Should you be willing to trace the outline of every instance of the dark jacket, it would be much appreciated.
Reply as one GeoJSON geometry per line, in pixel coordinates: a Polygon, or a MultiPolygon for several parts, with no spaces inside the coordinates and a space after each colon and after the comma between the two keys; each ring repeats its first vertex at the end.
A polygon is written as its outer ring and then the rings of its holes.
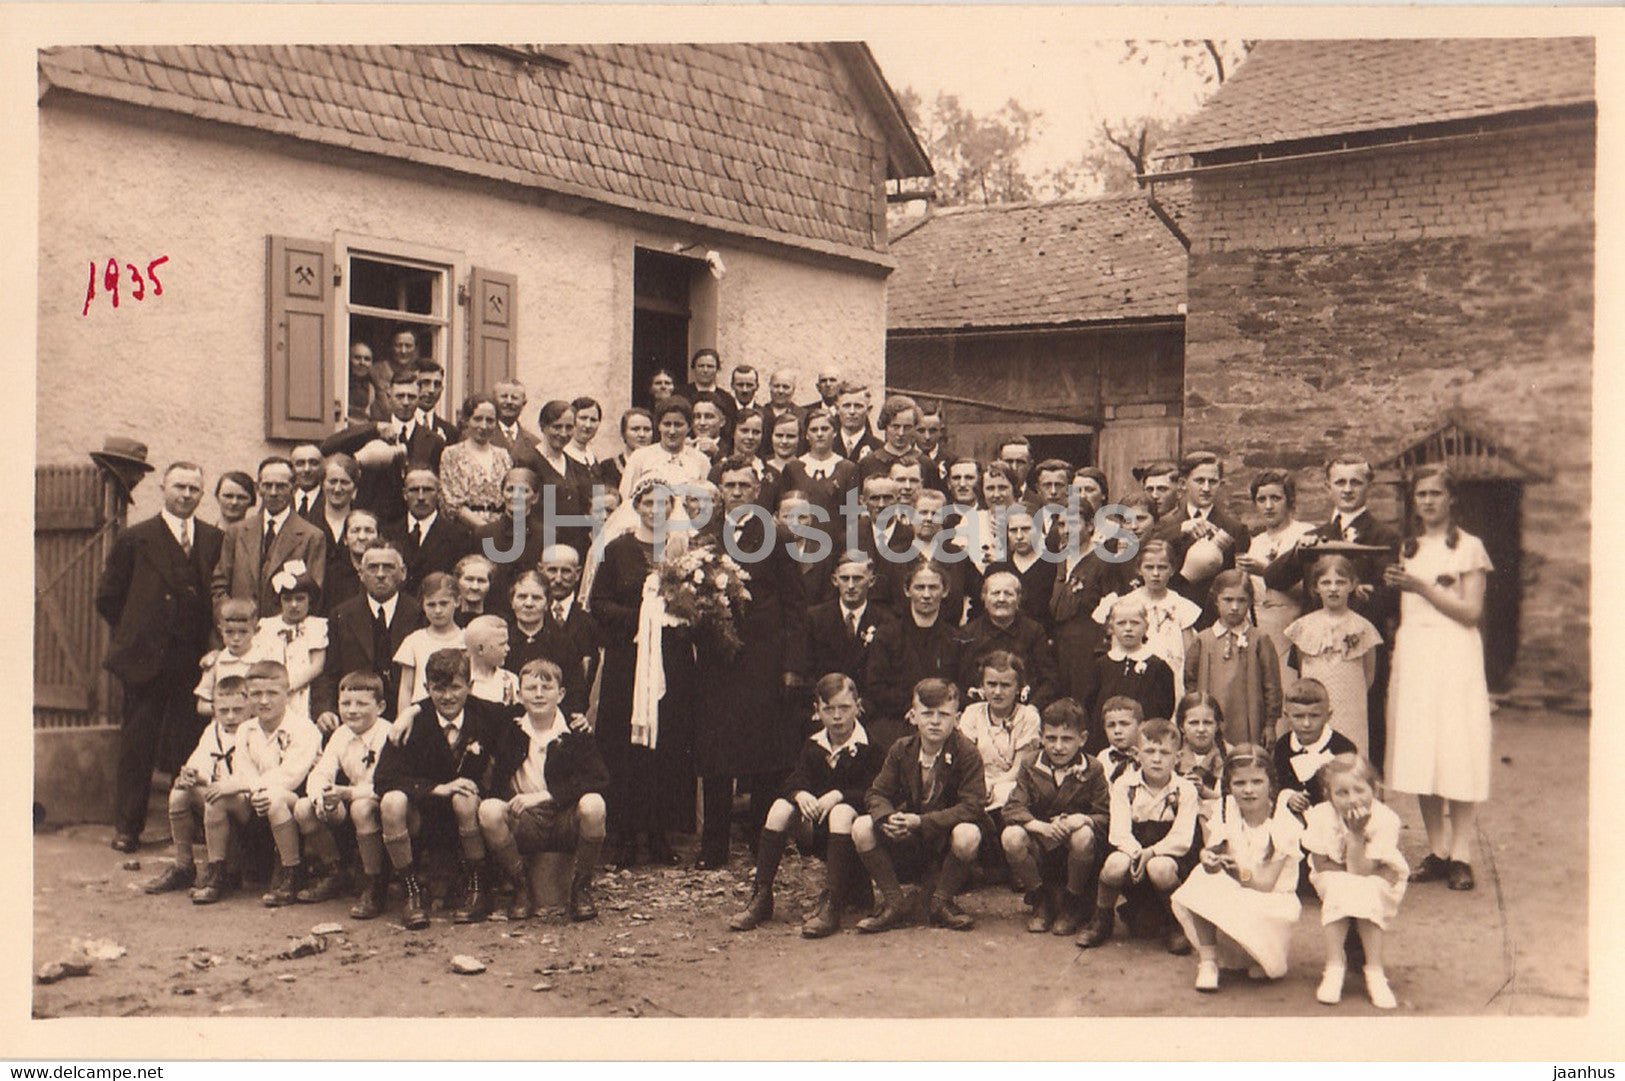
{"type": "Polygon", "coordinates": [[[461,728],[455,747],[444,738],[432,699],[417,701],[418,712],[408,736],[400,743],[386,742],[375,770],[373,788],[380,797],[391,791],[403,791],[413,802],[428,796],[434,787],[461,777],[475,781],[482,796],[495,793],[497,778],[509,778],[522,760],[521,747],[529,747],[513,720],[521,707],[500,705],[470,696],[465,703],[461,728]]]}
{"type": "MultiPolygon", "coordinates": [[[[1326,798],[1318,775],[1305,782],[1300,780],[1292,766],[1293,752],[1291,746],[1292,734],[1289,732],[1278,737],[1273,748],[1273,759],[1277,783],[1281,790],[1303,791],[1313,804],[1322,803],[1326,798]]],[[[1325,749],[1332,754],[1357,754],[1358,750],[1351,740],[1334,730],[1325,749]]]]}
{"type": "MultiPolygon", "coordinates": [[[[1373,586],[1370,597],[1356,595],[1350,598],[1350,607],[1389,636],[1392,622],[1398,615],[1399,591],[1385,585],[1382,576],[1383,568],[1396,561],[1400,538],[1394,529],[1376,519],[1366,508],[1351,522],[1351,536],[1344,537],[1333,519],[1317,525],[1310,534],[1323,541],[1346,541],[1389,549],[1387,554],[1358,554],[1352,558],[1362,585],[1373,586]]],[[[1270,563],[1261,577],[1270,589],[1285,591],[1302,582],[1318,557],[1314,549],[1295,546],[1270,563]]],[[[1311,611],[1320,607],[1318,597],[1307,597],[1305,611],[1311,611]]]]}
{"type": "Polygon", "coordinates": [[[1057,673],[1054,649],[1043,626],[1018,611],[1007,628],[996,627],[986,614],[976,617],[959,630],[961,665],[957,676],[962,691],[980,685],[980,675],[976,667],[988,653],[997,650],[1006,650],[1021,656],[1026,665],[1026,678],[1031,691],[1029,700],[1040,711],[1057,697],[1057,673]]]}
{"type": "Polygon", "coordinates": [[[926,678],[959,679],[961,670],[961,641],[956,627],[940,614],[933,626],[922,628],[916,624],[911,612],[906,611],[891,627],[878,633],[869,651],[866,686],[866,694],[877,716],[892,719],[902,718],[911,706],[913,689],[917,682],[926,678]]]}
{"type": "Polygon", "coordinates": [[[973,742],[956,731],[950,734],[942,749],[938,765],[938,782],[933,792],[923,792],[919,761],[921,742],[917,733],[900,739],[889,750],[877,776],[865,795],[866,813],[878,821],[896,812],[920,814],[921,832],[926,842],[942,842],[959,823],[979,823],[983,817],[986,795],[982,759],[973,742]]]}
{"type": "MultiPolygon", "coordinates": [[[[543,772],[548,793],[560,808],[573,808],[584,794],[605,792],[610,782],[609,772],[590,733],[566,730],[549,746],[543,772]]],[[[506,722],[514,728],[509,757],[505,757],[502,764],[506,771],[499,776],[495,792],[510,797],[516,793],[515,779],[529,752],[530,736],[516,720],[506,722]]]]}
{"type": "Polygon", "coordinates": [[[1091,751],[1097,751],[1106,745],[1101,707],[1111,697],[1122,695],[1141,703],[1145,718],[1172,719],[1175,704],[1173,672],[1164,660],[1153,655],[1144,659],[1145,671],[1135,671],[1137,662],[1126,660],[1114,660],[1106,653],[1095,658],[1089,673],[1085,698],[1079,701],[1088,713],[1091,729],[1088,745],[1091,751]]]}
{"type": "MultiPolygon", "coordinates": [[[[1193,541],[1183,530],[1183,524],[1189,517],[1186,503],[1182,500],[1170,514],[1159,520],[1152,533],[1152,538],[1168,541],[1172,547],[1174,575],[1169,584],[1171,589],[1205,608],[1211,579],[1198,583],[1190,583],[1179,573],[1186,554],[1193,541]]],[[[1228,533],[1234,542],[1224,555],[1220,570],[1232,568],[1237,551],[1244,549],[1251,532],[1242,521],[1216,503],[1207,514],[1208,521],[1228,533]]]]}
{"type": "Polygon", "coordinates": [[[222,531],[193,518],[193,552],[188,558],[161,517],[156,515],[121,532],[113,543],[95,593],[95,609],[113,630],[104,667],[128,686],[146,685],[166,670],[194,668],[207,647],[212,629],[210,577],[221,553],[222,531]]]}
{"type": "Polygon", "coordinates": [[[788,798],[798,791],[806,791],[818,798],[835,789],[841,792],[843,802],[855,808],[863,808],[867,791],[881,768],[884,751],[871,741],[844,749],[833,767],[829,764],[828,756],[823,747],[809,738],[803,743],[799,757],[781,789],[781,795],[788,798]]]}
{"type": "MultiPolygon", "coordinates": [[[[443,433],[417,425],[407,447],[407,455],[383,466],[362,466],[353,505],[375,512],[385,522],[406,516],[403,490],[405,473],[408,468],[421,466],[437,470],[446,442],[443,433]]],[[[361,448],[381,436],[378,421],[349,426],[331,435],[319,445],[324,456],[342,452],[353,456],[361,448]]]]}
{"type": "Polygon", "coordinates": [[[1050,608],[1056,577],[1062,565],[1040,557],[1026,572],[1019,571],[1012,561],[1007,560],[990,563],[983,573],[983,580],[995,573],[1002,572],[1015,575],[1021,586],[1020,608],[1022,613],[1043,627],[1048,632],[1052,625],[1050,608]]]}
{"type": "Polygon", "coordinates": [[[323,670],[311,683],[310,710],[313,719],[322,713],[336,711],[337,687],[343,675],[352,671],[376,672],[385,683],[384,715],[392,717],[399,687],[399,671],[392,659],[406,636],[425,625],[419,600],[415,595],[402,592],[397,595],[394,617],[388,628],[389,650],[387,656],[375,656],[373,619],[368,596],[363,592],[336,607],[329,616],[328,641],[323,670]]]}
{"type": "Polygon", "coordinates": [[[1097,841],[1104,841],[1107,835],[1110,813],[1110,788],[1102,767],[1092,755],[1081,753],[1081,760],[1087,764],[1085,774],[1069,776],[1058,789],[1048,771],[1038,768],[1036,763],[1025,765],[1018,775],[1015,786],[1003,810],[1003,821],[1008,825],[1022,826],[1033,820],[1049,822],[1060,816],[1082,813],[1088,816],[1097,841]]]}
{"type": "Polygon", "coordinates": [[[508,621],[510,650],[504,666],[516,674],[532,659],[548,659],[563,669],[565,695],[561,707],[567,716],[587,712],[590,689],[597,671],[602,640],[598,623],[592,614],[583,609],[578,598],[573,604],[562,626],[548,611],[534,639],[528,641],[510,616],[508,621]]]}
{"type": "Polygon", "coordinates": [[[811,608],[806,618],[809,643],[809,676],[815,680],[831,673],[840,672],[852,678],[863,694],[867,683],[869,658],[874,642],[896,622],[895,616],[871,600],[865,606],[856,638],[850,632],[840,601],[836,599],[811,608]]]}
{"type": "Polygon", "coordinates": [[[415,520],[405,515],[386,524],[383,529],[384,535],[395,542],[403,553],[407,574],[402,590],[420,593],[423,576],[433,572],[450,573],[462,557],[478,550],[475,536],[462,522],[444,512],[436,512],[434,523],[420,544],[413,544],[409,531],[415,520]]]}

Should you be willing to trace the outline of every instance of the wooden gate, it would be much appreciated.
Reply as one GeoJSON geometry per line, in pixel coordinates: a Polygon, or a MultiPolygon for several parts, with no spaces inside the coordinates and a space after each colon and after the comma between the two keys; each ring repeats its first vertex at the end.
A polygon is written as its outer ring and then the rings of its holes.
{"type": "Polygon", "coordinates": [[[104,820],[110,810],[119,713],[118,684],[102,667],[110,630],[93,609],[96,585],[115,535],[124,522],[127,506],[122,494],[97,466],[44,466],[36,469],[35,524],[34,702],[35,800],[52,820],[104,820]]]}

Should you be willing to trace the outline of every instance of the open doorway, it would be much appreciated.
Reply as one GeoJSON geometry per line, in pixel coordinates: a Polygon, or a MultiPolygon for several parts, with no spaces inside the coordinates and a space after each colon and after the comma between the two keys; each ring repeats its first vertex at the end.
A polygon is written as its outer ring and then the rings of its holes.
{"type": "Polygon", "coordinates": [[[689,381],[688,360],[696,349],[715,346],[716,280],[704,261],[645,248],[635,250],[631,401],[634,405],[647,407],[651,404],[650,381],[659,370],[669,371],[677,388],[689,381]]]}

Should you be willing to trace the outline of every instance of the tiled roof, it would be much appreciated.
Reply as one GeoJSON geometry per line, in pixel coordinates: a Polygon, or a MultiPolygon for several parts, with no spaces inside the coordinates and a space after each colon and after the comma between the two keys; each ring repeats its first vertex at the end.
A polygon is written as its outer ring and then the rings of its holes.
{"type": "Polygon", "coordinates": [[[524,184],[757,235],[874,252],[886,244],[876,232],[877,182],[895,148],[897,129],[868,109],[848,67],[855,46],[808,44],[678,44],[670,45],[575,45],[552,48],[535,64],[477,46],[309,46],[65,47],[40,51],[42,93],[58,88],[524,184]]]}
{"type": "Polygon", "coordinates": [[[1155,152],[1160,157],[1280,143],[1333,135],[1405,128],[1552,107],[1594,103],[1594,42],[1584,38],[1262,41],[1197,114],[1173,132],[1155,152]]]}
{"type": "Polygon", "coordinates": [[[888,327],[893,330],[1044,325],[1176,316],[1185,299],[1186,251],[1137,194],[1085,200],[938,210],[928,221],[894,240],[892,252],[900,265],[888,284],[888,327]]]}

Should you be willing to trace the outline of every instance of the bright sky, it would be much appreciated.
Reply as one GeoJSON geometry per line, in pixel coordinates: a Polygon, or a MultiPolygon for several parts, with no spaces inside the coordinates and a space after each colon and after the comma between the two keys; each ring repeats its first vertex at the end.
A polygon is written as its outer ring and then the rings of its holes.
{"type": "Polygon", "coordinates": [[[864,35],[889,82],[898,91],[911,86],[928,105],[939,91],[958,94],[964,106],[980,116],[997,111],[1009,98],[1043,114],[1026,162],[1033,172],[1077,158],[1103,119],[1115,122],[1142,115],[1185,115],[1195,109],[1200,80],[1174,63],[1147,63],[1126,59],[1123,40],[1101,40],[1084,21],[1056,16],[1030,16],[998,25],[960,23],[950,18],[942,28],[915,28],[907,32],[876,27],[864,35]]]}

